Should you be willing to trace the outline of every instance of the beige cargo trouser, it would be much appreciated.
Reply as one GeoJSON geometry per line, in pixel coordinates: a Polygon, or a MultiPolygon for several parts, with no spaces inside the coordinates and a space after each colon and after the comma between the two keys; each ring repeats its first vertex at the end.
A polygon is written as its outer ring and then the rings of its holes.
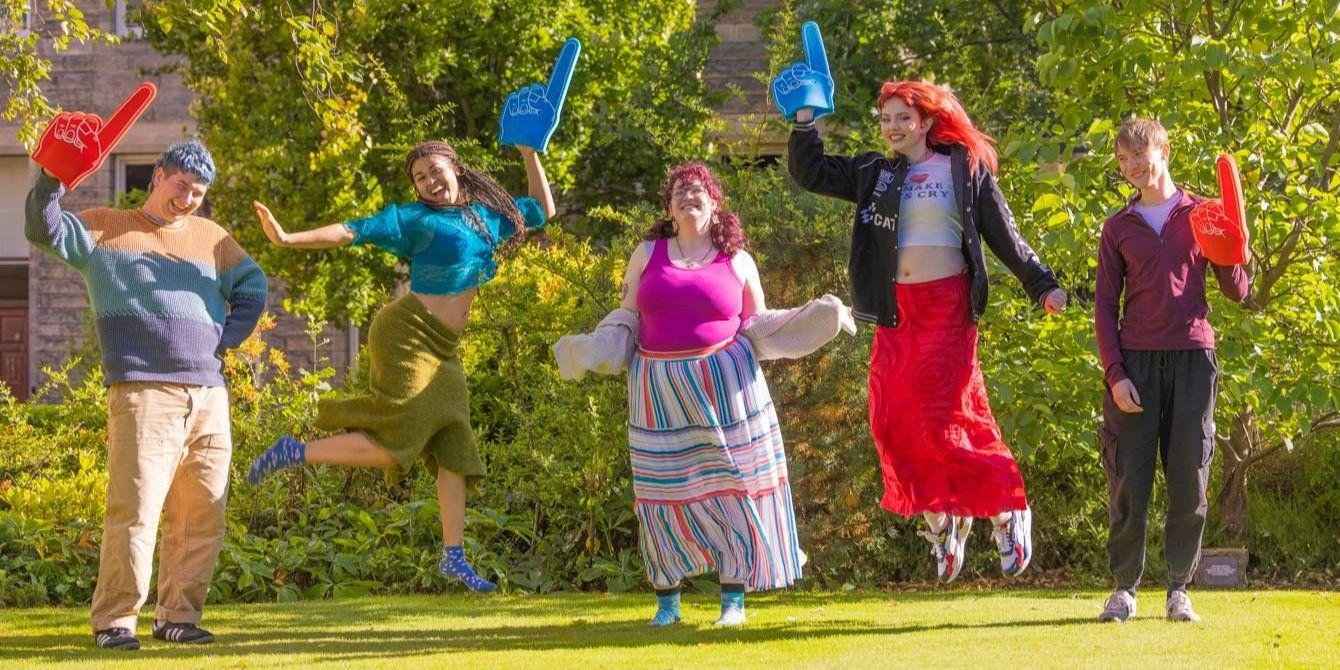
{"type": "Polygon", "coordinates": [[[121,382],[108,387],[108,490],[98,576],[92,603],[92,630],[120,627],[135,631],[138,613],[148,596],[155,543],[161,514],[162,529],[155,619],[173,623],[199,623],[214,567],[226,532],[225,507],[232,447],[227,389],[222,387],[205,387],[166,382],[121,382]]]}

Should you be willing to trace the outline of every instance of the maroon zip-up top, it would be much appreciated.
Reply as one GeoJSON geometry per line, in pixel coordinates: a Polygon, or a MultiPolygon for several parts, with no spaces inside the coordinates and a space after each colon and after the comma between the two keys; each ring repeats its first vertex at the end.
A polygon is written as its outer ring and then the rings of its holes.
{"type": "Polygon", "coordinates": [[[1241,302],[1249,291],[1249,279],[1243,266],[1224,267],[1209,263],[1194,240],[1189,221],[1189,210],[1204,199],[1182,192],[1160,235],[1133,209],[1140,199],[1138,193],[1125,207],[1104,222],[1100,239],[1095,298],[1095,328],[1101,361],[1109,387],[1127,378],[1122,350],[1186,350],[1214,348],[1214,332],[1207,319],[1210,310],[1206,298],[1206,266],[1212,266],[1222,293],[1234,302],[1241,302]]]}

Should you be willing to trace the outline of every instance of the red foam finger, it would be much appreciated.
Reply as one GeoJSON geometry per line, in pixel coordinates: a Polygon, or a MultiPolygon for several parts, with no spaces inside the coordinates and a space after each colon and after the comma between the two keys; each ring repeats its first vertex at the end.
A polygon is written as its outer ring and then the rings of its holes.
{"type": "Polygon", "coordinates": [[[103,125],[101,118],[94,114],[86,114],[75,129],[81,135],[90,135],[97,137],[103,125]]]}
{"type": "Polygon", "coordinates": [[[1212,263],[1222,266],[1239,265],[1247,261],[1247,246],[1243,230],[1230,217],[1226,212],[1223,203],[1218,200],[1207,200],[1195,206],[1190,213],[1190,222],[1193,234],[1202,254],[1212,263]]]}
{"type": "Polygon", "coordinates": [[[144,82],[129,96],[107,120],[100,133],[100,140],[104,152],[110,152],[134,123],[147,109],[156,96],[157,89],[152,83],[144,82]]]}
{"type": "Polygon", "coordinates": [[[1221,154],[1216,161],[1216,169],[1224,210],[1228,217],[1235,222],[1242,231],[1244,238],[1248,237],[1245,213],[1245,205],[1238,167],[1232,156],[1227,154],[1221,154]]]}

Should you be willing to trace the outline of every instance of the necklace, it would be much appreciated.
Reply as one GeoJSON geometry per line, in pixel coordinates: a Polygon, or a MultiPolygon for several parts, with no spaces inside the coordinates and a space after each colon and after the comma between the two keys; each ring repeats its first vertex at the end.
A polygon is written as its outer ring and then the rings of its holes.
{"type": "Polygon", "coordinates": [[[715,249],[710,242],[707,249],[703,255],[695,260],[689,260],[680,243],[677,235],[674,242],[682,261],[689,267],[696,267],[706,262],[708,255],[712,253],[715,249]]]}

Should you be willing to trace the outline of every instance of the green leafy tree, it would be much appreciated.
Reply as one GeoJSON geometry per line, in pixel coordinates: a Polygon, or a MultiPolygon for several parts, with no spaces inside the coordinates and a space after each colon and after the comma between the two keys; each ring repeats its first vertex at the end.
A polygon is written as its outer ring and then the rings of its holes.
{"type": "Polygon", "coordinates": [[[117,43],[118,37],[89,24],[75,0],[44,0],[42,11],[38,11],[34,0],[0,0],[0,91],[4,102],[0,115],[5,121],[19,121],[18,139],[29,146],[34,145],[46,123],[58,110],[50,104],[41,89],[41,83],[51,77],[51,55],[67,51],[73,43],[117,43]]]}
{"type": "Polygon", "coordinates": [[[1032,169],[1034,214],[1097,239],[1100,222],[1129,195],[1115,176],[1111,150],[1118,122],[1130,113],[1158,116],[1171,131],[1173,176],[1196,193],[1216,195],[1212,161],[1218,152],[1232,152],[1241,167],[1251,233],[1253,289],[1242,311],[1213,296],[1222,366],[1217,445],[1227,457],[1216,501],[1222,528],[1233,539],[1246,529],[1248,475],[1258,464],[1340,425],[1340,391],[1336,385],[1340,328],[1335,320],[1340,279],[1340,202],[1335,172],[1340,139],[1340,18],[1337,4],[1274,0],[1131,2],[1086,0],[1055,4],[1028,17],[1043,50],[1037,72],[1052,94],[1052,121],[1032,138],[1018,137],[1005,152],[1032,169]],[[1093,148],[1091,153],[1074,161],[1060,161],[1077,144],[1093,148]]]}
{"type": "Polygon", "coordinates": [[[513,152],[496,147],[498,111],[507,93],[523,85],[544,80],[566,37],[579,36],[584,45],[557,135],[544,161],[568,221],[578,228],[594,219],[582,215],[595,205],[627,203],[644,197],[647,177],[657,178],[667,162],[708,152],[712,96],[698,76],[716,39],[708,16],[699,20],[692,4],[672,1],[522,3],[493,0],[456,0],[433,4],[387,0],[326,2],[309,14],[307,6],[166,0],[151,4],[141,17],[148,39],[162,51],[186,56],[181,75],[200,96],[199,127],[219,162],[224,178],[216,200],[218,216],[236,226],[264,265],[295,285],[300,310],[327,320],[347,314],[362,323],[395,278],[395,261],[384,254],[361,250],[316,255],[269,248],[249,214],[251,199],[264,199],[289,226],[299,229],[368,215],[387,203],[413,199],[400,165],[404,152],[419,141],[441,137],[458,146],[466,162],[493,174],[515,192],[524,192],[524,177],[513,152]]]}

